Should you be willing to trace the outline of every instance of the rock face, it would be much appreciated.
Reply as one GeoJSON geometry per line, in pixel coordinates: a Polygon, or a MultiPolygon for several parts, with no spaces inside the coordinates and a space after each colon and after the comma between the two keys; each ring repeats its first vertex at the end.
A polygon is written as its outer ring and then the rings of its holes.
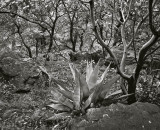
{"type": "Polygon", "coordinates": [[[4,52],[4,53],[0,55],[0,80],[4,80],[13,85],[15,89],[30,89],[34,87],[34,86],[39,87],[46,87],[48,84],[48,77],[46,73],[42,71],[42,70],[34,61],[30,59],[22,58],[20,54],[13,52],[4,52]]]}
{"type": "Polygon", "coordinates": [[[153,104],[147,103],[142,103],[138,102],[131,105],[126,105],[128,106],[119,103],[117,104],[113,104],[107,107],[97,108],[92,108],[87,111],[87,114],[85,118],[78,119],[74,120],[71,121],[71,125],[70,129],[75,130],[144,130],[159,130],[160,128],[160,108],[157,106],[153,104]]]}

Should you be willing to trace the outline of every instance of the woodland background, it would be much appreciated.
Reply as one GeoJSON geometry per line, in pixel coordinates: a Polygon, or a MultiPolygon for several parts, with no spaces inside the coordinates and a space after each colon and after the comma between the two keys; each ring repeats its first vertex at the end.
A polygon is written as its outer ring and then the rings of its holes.
{"type": "MultiPolygon", "coordinates": [[[[37,88],[38,84],[28,88],[18,87],[14,87],[10,84],[6,83],[4,70],[2,64],[7,65],[7,62],[4,63],[2,59],[7,56],[16,59],[22,59],[29,63],[26,65],[29,69],[30,61],[38,66],[43,66],[47,71],[51,75],[60,82],[66,83],[68,88],[73,89],[74,84],[68,64],[72,62],[77,66],[81,73],[85,74],[86,62],[92,60],[96,64],[100,59],[100,74],[111,63],[109,74],[110,78],[114,77],[116,73],[121,76],[120,80],[112,86],[109,92],[109,94],[118,90],[122,90],[121,95],[134,94],[125,99],[124,103],[131,104],[137,101],[153,103],[153,104],[160,105],[159,96],[160,98],[160,39],[160,0],[96,0],[40,0],[0,0],[0,58],[1,62],[0,69],[1,73],[0,94],[0,105],[3,109],[0,109],[2,118],[0,118],[1,125],[9,129],[14,127],[19,129],[28,127],[29,123],[33,125],[30,127],[46,129],[54,124],[48,124],[44,121],[53,112],[45,107],[49,104],[50,92],[53,88],[50,86],[46,88],[43,86],[37,88]],[[16,118],[17,120],[13,122],[16,118]]],[[[18,66],[16,72],[6,73],[10,76],[18,71],[18,66]]],[[[44,79],[42,77],[42,81],[39,84],[43,83],[44,79]]],[[[23,86],[19,80],[20,84],[17,86],[23,86]]],[[[33,75],[30,71],[28,75],[33,75]]],[[[28,70],[24,70],[23,74],[28,70]]]]}

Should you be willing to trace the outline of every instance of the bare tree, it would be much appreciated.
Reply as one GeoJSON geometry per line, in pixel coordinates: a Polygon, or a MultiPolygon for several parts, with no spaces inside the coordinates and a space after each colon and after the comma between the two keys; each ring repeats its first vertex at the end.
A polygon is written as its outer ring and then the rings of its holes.
{"type": "MultiPolygon", "coordinates": [[[[147,53],[150,48],[156,43],[160,36],[160,30],[159,28],[156,30],[153,24],[152,15],[153,11],[153,7],[156,1],[150,0],[149,1],[148,9],[149,11],[142,19],[138,24],[134,32],[134,35],[136,35],[138,30],[144,21],[149,17],[149,23],[150,29],[153,35],[152,36],[140,49],[138,53],[136,66],[132,73],[132,74],[129,75],[125,73],[125,65],[127,54],[128,51],[134,40],[134,36],[129,43],[126,39],[125,28],[126,24],[129,18],[131,7],[132,9],[132,0],[129,1],[127,13],[126,11],[125,13],[123,8],[124,6],[123,0],[121,0],[121,5],[120,7],[122,15],[123,21],[119,21],[121,22],[121,35],[123,46],[123,56],[121,60],[120,64],[119,64],[116,56],[115,55],[107,45],[106,45],[101,36],[98,28],[100,27],[95,23],[94,8],[94,0],[90,0],[89,2],[90,6],[91,18],[92,23],[96,37],[99,41],[100,45],[103,46],[113,59],[116,65],[118,74],[123,78],[122,81],[123,82],[124,82],[123,79],[127,81],[128,85],[128,94],[135,93],[136,89],[137,82],[145,60],[148,55],[147,53]]],[[[133,95],[128,98],[128,103],[130,104],[136,101],[135,95],[133,95]]],[[[122,87],[124,90],[126,89],[122,86],[122,87]]]]}

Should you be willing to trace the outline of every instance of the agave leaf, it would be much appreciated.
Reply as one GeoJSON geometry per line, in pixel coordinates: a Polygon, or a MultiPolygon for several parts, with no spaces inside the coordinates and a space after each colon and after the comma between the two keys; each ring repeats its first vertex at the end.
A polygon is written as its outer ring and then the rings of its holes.
{"type": "Polygon", "coordinates": [[[116,76],[110,80],[105,84],[104,83],[103,87],[101,91],[100,98],[104,99],[107,93],[108,91],[109,93],[109,91],[112,86],[120,77],[119,75],[117,76],[116,76]]]}
{"type": "Polygon", "coordinates": [[[47,74],[48,74],[47,69],[43,66],[39,66],[40,69],[47,74]]]}
{"type": "Polygon", "coordinates": [[[66,97],[71,100],[73,100],[73,93],[71,91],[67,90],[65,90],[57,89],[57,91],[64,95],[66,97]]]}
{"type": "Polygon", "coordinates": [[[129,94],[123,95],[115,99],[118,100],[124,98],[125,98],[134,94],[136,93],[133,93],[129,94]]]}
{"type": "Polygon", "coordinates": [[[89,107],[89,106],[91,103],[93,95],[93,93],[92,93],[85,102],[83,108],[84,110],[89,107]]]}
{"type": "Polygon", "coordinates": [[[51,89],[51,93],[54,97],[56,101],[57,100],[58,102],[58,99],[61,94],[58,93],[56,89],[53,91],[51,89]]]}
{"type": "Polygon", "coordinates": [[[72,109],[74,108],[74,106],[72,102],[62,94],[57,90],[53,91],[50,92],[55,96],[53,97],[60,103],[72,109]]]}
{"type": "MultiPolygon", "coordinates": [[[[63,95],[71,100],[73,100],[73,93],[66,88],[66,84],[60,81],[53,78],[52,79],[53,83],[54,82],[56,86],[56,90],[63,94],[63,95]]],[[[55,89],[55,88],[54,87],[54,89],[55,89]]]]}
{"type": "Polygon", "coordinates": [[[46,120],[49,121],[53,121],[62,119],[71,115],[67,112],[63,112],[61,113],[55,114],[46,120]]]}
{"type": "Polygon", "coordinates": [[[105,98],[106,99],[117,95],[122,94],[122,90],[118,90],[114,92],[109,95],[106,95],[105,98]]]}
{"type": "Polygon", "coordinates": [[[93,71],[93,69],[92,60],[89,64],[89,62],[87,62],[86,73],[86,82],[88,83],[90,76],[93,71]]]}
{"type": "Polygon", "coordinates": [[[56,110],[63,111],[67,111],[68,113],[71,109],[68,107],[62,104],[52,104],[48,105],[48,106],[56,110]]]}
{"type": "Polygon", "coordinates": [[[70,63],[69,66],[71,70],[74,80],[76,79],[76,77],[75,70],[76,70],[74,65],[70,63]]]}
{"type": "Polygon", "coordinates": [[[103,85],[104,84],[100,83],[96,85],[94,90],[93,95],[91,101],[92,103],[96,103],[99,98],[100,95],[103,89],[103,85]]]}
{"type": "Polygon", "coordinates": [[[63,88],[64,90],[68,90],[66,87],[66,83],[64,83],[64,82],[57,79],[54,79],[52,76],[51,81],[55,83],[56,83],[57,87],[61,89],[63,88]]]}
{"type": "Polygon", "coordinates": [[[40,70],[44,72],[44,73],[48,75],[48,76],[50,80],[51,74],[48,73],[47,69],[43,66],[39,66],[40,70]]]}
{"type": "Polygon", "coordinates": [[[61,102],[61,104],[65,105],[70,108],[73,109],[74,107],[73,102],[72,102],[67,98],[65,96],[61,95],[59,98],[59,102],[61,102]]]}
{"type": "Polygon", "coordinates": [[[93,89],[91,88],[95,87],[96,84],[98,79],[99,67],[99,60],[98,62],[90,76],[88,82],[89,89],[93,89]]]}
{"type": "Polygon", "coordinates": [[[59,104],[59,101],[53,99],[49,99],[52,103],[57,104],[59,104]]]}
{"type": "Polygon", "coordinates": [[[49,84],[50,87],[51,85],[52,75],[49,73],[48,73],[47,69],[43,66],[39,66],[40,70],[48,76],[49,84]]]}
{"type": "Polygon", "coordinates": [[[89,89],[86,81],[83,75],[80,75],[80,85],[82,89],[83,95],[83,99],[88,98],[89,94],[89,89]]]}
{"type": "Polygon", "coordinates": [[[83,96],[83,93],[81,89],[80,79],[80,75],[78,71],[78,70],[75,69],[75,81],[76,85],[74,89],[73,99],[76,111],[77,110],[81,109],[80,108],[81,101],[83,96]]]}
{"type": "Polygon", "coordinates": [[[107,73],[110,67],[111,64],[111,62],[105,70],[101,77],[97,82],[98,84],[104,81],[104,80],[107,75],[107,73]]]}

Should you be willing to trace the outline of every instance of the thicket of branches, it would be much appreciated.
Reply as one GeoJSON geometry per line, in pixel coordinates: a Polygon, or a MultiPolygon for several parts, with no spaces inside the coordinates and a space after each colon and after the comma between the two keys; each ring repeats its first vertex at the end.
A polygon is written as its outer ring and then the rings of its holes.
{"type": "MultiPolygon", "coordinates": [[[[67,50],[74,52],[81,52],[88,51],[92,52],[97,49],[104,50],[113,60],[116,66],[117,72],[121,77],[121,87],[124,93],[127,94],[135,93],[137,82],[145,61],[153,55],[159,48],[160,26],[159,22],[160,18],[160,1],[156,0],[118,0],[120,1],[112,0],[73,0],[75,1],[67,0],[47,0],[43,1],[23,0],[15,1],[17,0],[4,0],[0,6],[0,26],[1,30],[0,45],[2,49],[8,47],[14,50],[24,53],[31,58],[38,57],[42,54],[48,56],[49,53],[61,52],[67,50]],[[133,56],[135,63],[135,68],[129,74],[126,69],[126,60],[129,54],[133,56]],[[123,54],[120,60],[115,54],[116,50],[121,50],[123,54]],[[127,86],[123,84],[127,82],[127,86]]],[[[132,103],[136,101],[135,95],[133,95],[128,98],[128,102],[132,103]]]]}

